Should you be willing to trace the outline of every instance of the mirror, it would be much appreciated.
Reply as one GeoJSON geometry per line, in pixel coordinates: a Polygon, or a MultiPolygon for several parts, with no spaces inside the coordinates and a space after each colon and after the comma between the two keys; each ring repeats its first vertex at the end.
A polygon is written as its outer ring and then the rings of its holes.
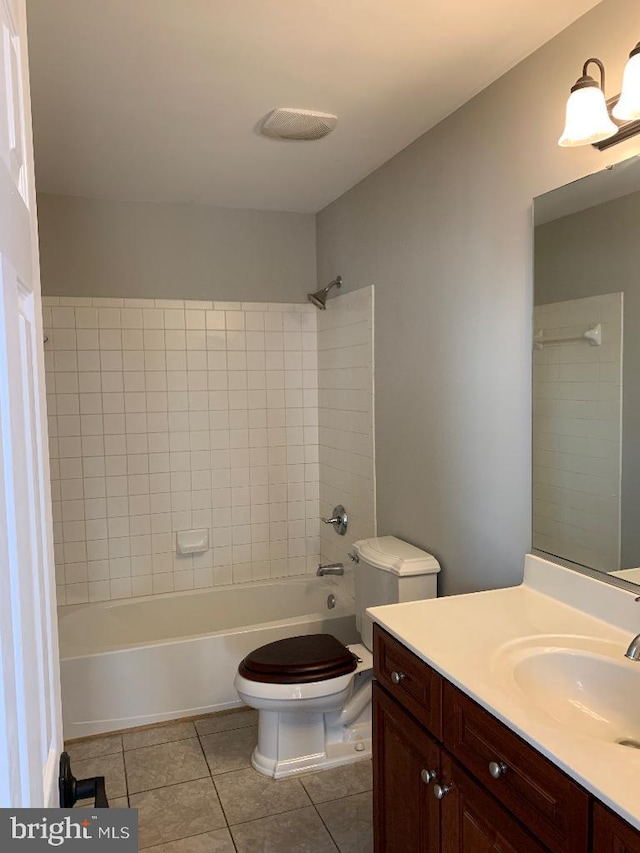
{"type": "Polygon", "coordinates": [[[533,482],[533,547],[539,551],[640,585],[640,374],[640,156],[534,199],[533,482]]]}

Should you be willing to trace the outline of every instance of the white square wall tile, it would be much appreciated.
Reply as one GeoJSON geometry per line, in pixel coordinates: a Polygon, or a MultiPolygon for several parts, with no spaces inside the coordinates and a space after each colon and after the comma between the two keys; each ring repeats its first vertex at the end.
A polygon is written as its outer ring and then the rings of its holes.
{"type": "MultiPolygon", "coordinates": [[[[73,482],[66,487],[65,502],[58,504],[57,538],[79,567],[86,548],[87,580],[81,567],[69,571],[69,584],[61,584],[65,600],[104,600],[255,580],[305,571],[304,541],[307,555],[318,547],[304,519],[273,521],[269,501],[287,502],[287,481],[303,490],[297,498],[308,513],[305,485],[317,496],[318,433],[303,431],[318,424],[315,335],[316,315],[304,305],[100,299],[85,305],[48,304],[49,319],[63,349],[51,351],[48,368],[64,369],[54,404],[74,410],[57,418],[57,430],[83,432],[56,437],[55,455],[66,468],[77,461],[84,494],[77,498],[73,482]],[[174,531],[195,526],[209,527],[212,532],[212,551],[185,562],[175,558],[174,531]],[[53,308],[73,308],[75,327],[69,315],[57,314],[58,326],[53,326],[53,308]],[[289,556],[289,525],[295,541],[289,556]]],[[[312,532],[318,523],[311,517],[312,532]]]]}
{"type": "Polygon", "coordinates": [[[73,307],[52,307],[51,310],[52,325],[54,329],[71,328],[75,328],[76,323],[75,318],[75,312],[73,307]]]}

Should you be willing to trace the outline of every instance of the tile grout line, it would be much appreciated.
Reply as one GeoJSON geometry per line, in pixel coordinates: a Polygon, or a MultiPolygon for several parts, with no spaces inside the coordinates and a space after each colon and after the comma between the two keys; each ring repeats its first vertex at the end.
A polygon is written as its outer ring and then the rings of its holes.
{"type": "MultiPolygon", "coordinates": [[[[217,832],[223,829],[227,829],[231,838],[230,828],[228,826],[215,830],[209,830],[191,835],[183,836],[181,838],[170,841],[162,841],[158,844],[156,844],[143,848],[139,848],[139,853],[143,851],[151,851],[158,847],[162,847],[168,844],[175,844],[192,838],[196,838],[205,835],[207,835],[211,832],[217,832]]],[[[237,850],[232,837],[231,840],[235,850],[237,850]]]]}
{"type": "Polygon", "coordinates": [[[200,776],[195,778],[182,781],[183,782],[173,782],[169,784],[166,784],[151,788],[147,788],[143,790],[131,792],[133,796],[134,795],[151,793],[180,785],[188,784],[192,782],[197,782],[210,777],[207,776],[200,776]]]}
{"type": "MultiPolygon", "coordinates": [[[[317,803],[313,803],[313,806],[317,815],[332,841],[338,853],[341,853],[340,848],[329,827],[323,818],[317,807],[317,803]]],[[[342,797],[338,799],[343,799],[342,797]]]]}
{"type": "Polygon", "coordinates": [[[120,737],[122,748],[122,756],[123,768],[125,783],[125,792],[128,807],[130,808],[129,784],[126,761],[125,756],[124,744],[124,740],[121,735],[120,737]]]}
{"type": "Polygon", "coordinates": [[[206,763],[215,793],[219,803],[226,828],[234,850],[237,853],[237,848],[225,810],[212,772],[202,742],[200,734],[194,722],[194,726],[201,750],[206,763]]]}
{"type": "Polygon", "coordinates": [[[299,806],[281,811],[260,816],[237,822],[233,824],[229,824],[229,828],[230,830],[235,827],[245,826],[247,824],[252,823],[274,817],[279,817],[286,814],[290,814],[294,812],[309,808],[310,805],[313,806],[313,802],[308,804],[309,805],[299,806]]]}

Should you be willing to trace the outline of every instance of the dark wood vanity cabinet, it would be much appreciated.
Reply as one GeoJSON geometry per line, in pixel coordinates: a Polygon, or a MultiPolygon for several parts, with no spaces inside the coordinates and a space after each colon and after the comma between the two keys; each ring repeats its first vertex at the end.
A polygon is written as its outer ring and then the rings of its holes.
{"type": "Polygon", "coordinates": [[[553,853],[640,853],[640,833],[600,804],[556,766],[376,625],[374,631],[373,735],[374,739],[374,836],[376,853],[553,853]]]}
{"type": "Polygon", "coordinates": [[[601,804],[596,802],[593,811],[593,847],[594,853],[640,853],[640,834],[619,817],[601,804]]]}

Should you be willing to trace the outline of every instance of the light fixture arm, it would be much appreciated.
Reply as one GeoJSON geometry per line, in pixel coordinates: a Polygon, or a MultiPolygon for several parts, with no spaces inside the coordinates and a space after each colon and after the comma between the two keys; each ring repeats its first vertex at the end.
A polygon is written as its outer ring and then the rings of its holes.
{"type": "Polygon", "coordinates": [[[584,64],[581,78],[579,78],[571,89],[571,92],[584,88],[598,85],[594,78],[588,74],[588,68],[590,64],[595,64],[599,68],[600,74],[600,85],[599,87],[604,94],[605,90],[605,68],[603,63],[598,58],[592,57],[587,60],[584,64]]]}
{"type": "Polygon", "coordinates": [[[636,55],[640,54],[640,42],[638,42],[630,53],[628,58],[631,58],[636,55]]]}

